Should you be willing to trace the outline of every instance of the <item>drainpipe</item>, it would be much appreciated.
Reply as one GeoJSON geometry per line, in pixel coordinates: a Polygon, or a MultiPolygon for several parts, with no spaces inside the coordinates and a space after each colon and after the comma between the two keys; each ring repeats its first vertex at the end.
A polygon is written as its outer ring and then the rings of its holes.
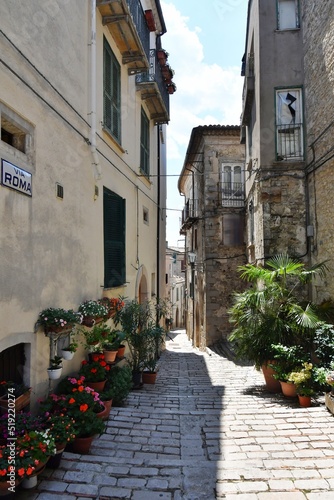
{"type": "Polygon", "coordinates": [[[92,156],[92,165],[94,169],[94,176],[96,180],[101,179],[101,171],[97,152],[96,147],[96,111],[97,107],[96,102],[96,87],[97,89],[96,80],[96,0],[91,0],[91,42],[90,46],[91,52],[91,72],[90,76],[91,90],[91,111],[90,113],[91,117],[90,140],[90,148],[92,156]]]}
{"type": "MultiPolygon", "coordinates": [[[[160,158],[161,152],[160,139],[161,129],[161,125],[158,125],[157,130],[157,157],[158,155],[157,162],[157,254],[156,259],[157,263],[156,284],[157,288],[156,292],[157,304],[160,300],[160,243],[160,222],[161,210],[160,206],[161,200],[161,195],[160,191],[161,187],[160,177],[161,171],[160,158]]],[[[159,318],[157,313],[156,323],[159,324],[159,318]]]]}

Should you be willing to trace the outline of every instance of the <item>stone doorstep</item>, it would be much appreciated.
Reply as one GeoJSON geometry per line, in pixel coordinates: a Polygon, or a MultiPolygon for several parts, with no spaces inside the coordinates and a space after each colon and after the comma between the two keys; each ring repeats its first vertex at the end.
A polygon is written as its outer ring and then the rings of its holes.
{"type": "Polygon", "coordinates": [[[326,393],[325,396],[325,404],[328,410],[333,414],[334,414],[334,398],[331,393],[326,393]]]}

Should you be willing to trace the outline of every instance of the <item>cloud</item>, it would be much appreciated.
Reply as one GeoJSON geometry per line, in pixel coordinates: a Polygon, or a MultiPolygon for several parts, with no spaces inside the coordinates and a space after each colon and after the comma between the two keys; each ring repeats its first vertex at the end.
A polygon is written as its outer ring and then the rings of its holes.
{"type": "Polygon", "coordinates": [[[204,48],[200,38],[201,31],[199,27],[189,28],[189,17],[183,16],[173,3],[162,2],[162,7],[167,28],[167,32],[162,39],[162,45],[169,53],[169,63],[175,71],[174,80],[177,86],[177,91],[170,98],[171,118],[168,134],[175,143],[173,153],[175,157],[175,144],[179,144],[182,150],[189,140],[192,127],[205,124],[239,124],[241,111],[241,100],[243,80],[240,76],[240,66],[223,68],[217,64],[206,64],[204,57],[204,48]]]}
{"type": "MultiPolygon", "coordinates": [[[[170,98],[170,107],[171,121],[167,128],[167,158],[169,174],[179,174],[182,168],[192,129],[200,125],[234,125],[240,123],[242,87],[243,81],[240,75],[240,66],[230,67],[222,67],[216,63],[210,64],[205,61],[205,48],[201,39],[201,29],[197,26],[190,28],[190,19],[182,14],[172,2],[162,1],[162,8],[168,32],[162,38],[162,45],[169,53],[168,62],[176,73],[173,79],[178,89],[170,98]]],[[[183,207],[184,202],[177,190],[177,177],[168,179],[168,207],[173,208],[183,207]]],[[[174,242],[180,237],[175,230],[176,219],[181,215],[170,211],[167,226],[167,239],[174,242]]]]}

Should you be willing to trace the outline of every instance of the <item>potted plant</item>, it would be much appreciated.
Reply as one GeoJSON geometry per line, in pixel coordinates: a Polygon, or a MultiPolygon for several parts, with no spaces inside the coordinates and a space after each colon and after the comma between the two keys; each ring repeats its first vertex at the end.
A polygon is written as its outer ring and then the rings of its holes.
{"type": "Polygon", "coordinates": [[[75,420],[75,434],[76,436],[71,446],[71,450],[74,452],[84,454],[89,453],[90,448],[93,440],[96,435],[101,435],[105,429],[104,421],[96,416],[96,410],[101,404],[98,394],[89,387],[85,387],[80,391],[78,390],[66,396],[64,404],[67,410],[67,414],[75,420]]]}
{"type": "Polygon", "coordinates": [[[47,368],[48,375],[50,380],[55,380],[60,378],[62,371],[62,357],[55,355],[53,359],[50,359],[50,364],[48,370],[47,368]]]}
{"type": "Polygon", "coordinates": [[[43,326],[45,333],[57,333],[71,330],[75,324],[80,324],[82,321],[82,316],[79,312],[75,312],[71,309],[54,308],[50,307],[41,311],[38,316],[37,325],[43,326]]]}
{"type": "Polygon", "coordinates": [[[76,342],[70,342],[67,346],[62,348],[61,351],[61,357],[65,360],[69,360],[73,359],[75,353],[78,347],[78,343],[76,342]]]}
{"type": "MultiPolygon", "coordinates": [[[[109,363],[110,363],[114,362],[117,356],[120,343],[121,343],[121,335],[119,335],[123,332],[119,332],[116,330],[112,330],[110,329],[106,338],[103,340],[102,345],[105,358],[105,360],[109,363]]],[[[124,335],[123,338],[125,337],[124,335]]]]}
{"type": "Polygon", "coordinates": [[[157,57],[160,65],[162,66],[166,65],[167,60],[169,56],[169,54],[166,50],[161,48],[157,50],[157,57]]]}
{"type": "Polygon", "coordinates": [[[7,411],[9,402],[15,402],[15,408],[16,412],[29,405],[30,399],[31,388],[22,383],[18,383],[11,381],[2,381],[0,384],[0,407],[7,411]]]}
{"type": "MultiPolygon", "coordinates": [[[[299,261],[283,254],[268,260],[263,267],[250,264],[239,267],[241,278],[252,285],[252,287],[234,295],[234,305],[229,309],[230,321],[235,326],[228,340],[232,343],[238,357],[255,363],[256,368],[266,367],[273,359],[274,353],[271,346],[279,343],[287,346],[302,345],[309,351],[312,343],[312,336],[319,322],[315,306],[309,302],[305,302],[301,299],[303,288],[317,274],[324,275],[326,267],[325,262],[309,269],[299,261]]],[[[271,379],[266,380],[268,389],[275,391],[275,387],[268,386],[271,379]]]]}
{"type": "Polygon", "coordinates": [[[177,88],[175,83],[171,81],[171,82],[166,85],[167,91],[169,94],[173,94],[177,89],[177,88]]]}
{"type": "Polygon", "coordinates": [[[307,407],[311,406],[311,397],[315,392],[314,388],[313,373],[313,364],[305,362],[302,368],[297,371],[291,372],[288,377],[288,381],[294,383],[296,387],[296,391],[299,399],[300,406],[307,407]]]}
{"type": "Polygon", "coordinates": [[[91,352],[94,348],[98,349],[101,347],[100,345],[105,339],[111,331],[111,328],[106,325],[107,324],[103,322],[98,324],[93,325],[90,329],[84,329],[80,330],[84,337],[83,346],[91,352]]]}
{"type": "Polygon", "coordinates": [[[108,397],[111,397],[113,406],[121,406],[126,399],[131,389],[133,384],[132,379],[132,369],[127,365],[121,366],[123,367],[117,366],[113,367],[113,369],[108,372],[107,378],[107,382],[104,390],[108,393],[108,397]]]}
{"type": "Polygon", "coordinates": [[[152,355],[152,356],[147,358],[144,363],[144,370],[142,374],[142,380],[144,384],[155,384],[157,375],[157,359],[152,355]]]}
{"type": "Polygon", "coordinates": [[[24,454],[30,458],[30,463],[34,471],[29,476],[24,478],[22,485],[25,488],[29,489],[35,487],[37,483],[37,475],[43,471],[47,462],[51,456],[55,455],[56,449],[54,440],[50,433],[49,429],[42,431],[30,431],[19,437],[16,442],[17,446],[20,450],[20,454],[24,454]]]}
{"type": "Polygon", "coordinates": [[[120,298],[112,298],[104,297],[98,301],[101,304],[108,310],[108,318],[112,318],[116,313],[118,311],[124,306],[124,301],[120,298]]]}
{"type": "Polygon", "coordinates": [[[97,391],[103,391],[106,381],[107,377],[107,373],[111,369],[105,360],[104,354],[93,354],[90,362],[83,360],[79,371],[79,375],[85,377],[85,384],[91,387],[97,391]]]}
{"type": "Polygon", "coordinates": [[[91,327],[100,321],[108,317],[109,310],[100,302],[95,300],[86,300],[80,304],[79,309],[79,313],[81,313],[83,317],[82,324],[86,326],[91,327]]]}

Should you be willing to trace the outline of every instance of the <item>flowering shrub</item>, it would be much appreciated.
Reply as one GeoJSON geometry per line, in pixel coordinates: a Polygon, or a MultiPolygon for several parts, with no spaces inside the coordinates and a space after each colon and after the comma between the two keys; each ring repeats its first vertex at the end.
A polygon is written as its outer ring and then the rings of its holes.
{"type": "Polygon", "coordinates": [[[92,362],[82,361],[81,367],[78,374],[85,377],[85,383],[94,382],[99,382],[105,380],[107,376],[107,372],[110,370],[110,366],[106,362],[103,354],[92,354],[92,362]]]}
{"type": "Polygon", "coordinates": [[[46,417],[45,424],[54,440],[56,444],[61,444],[73,441],[75,437],[75,420],[71,417],[65,414],[61,414],[57,415],[51,414],[50,415],[46,414],[45,417],[46,417]]]}
{"type": "Polygon", "coordinates": [[[108,310],[108,317],[112,317],[115,313],[121,310],[124,306],[124,301],[120,298],[112,298],[104,297],[98,301],[108,310]]]}
{"type": "Polygon", "coordinates": [[[16,437],[24,435],[27,431],[33,430],[40,431],[44,429],[44,425],[43,418],[38,415],[32,415],[28,412],[16,412],[15,417],[15,430],[11,429],[10,436],[8,429],[10,420],[9,419],[9,415],[6,413],[0,416],[0,436],[6,439],[9,437],[16,437]]]}
{"type": "Polygon", "coordinates": [[[302,368],[298,371],[291,372],[288,376],[288,381],[295,383],[296,387],[297,394],[307,396],[314,394],[312,373],[313,367],[312,363],[304,362],[302,368]]]}
{"type": "Polygon", "coordinates": [[[30,456],[34,465],[37,466],[45,462],[49,456],[56,454],[55,440],[51,434],[50,429],[46,429],[43,431],[31,431],[26,433],[22,436],[17,439],[17,444],[21,451],[22,452],[26,450],[28,455],[30,456]]]}
{"type": "Polygon", "coordinates": [[[97,318],[100,317],[107,317],[108,315],[108,309],[102,304],[98,301],[91,300],[87,300],[80,304],[79,308],[79,312],[85,317],[97,318]]]}
{"type": "Polygon", "coordinates": [[[38,320],[38,324],[47,328],[54,327],[61,328],[70,327],[74,324],[80,324],[82,321],[82,316],[79,312],[74,312],[72,309],[68,310],[60,308],[51,308],[53,307],[42,310],[39,314],[38,320]]]}
{"type": "Polygon", "coordinates": [[[89,436],[102,433],[105,427],[102,420],[96,417],[96,413],[105,407],[99,397],[98,393],[89,387],[85,387],[81,385],[73,393],[66,396],[65,406],[67,410],[67,414],[75,420],[75,424],[74,424],[76,436],[80,437],[89,436]]]}
{"type": "Polygon", "coordinates": [[[14,457],[12,449],[10,449],[8,445],[0,446],[0,481],[5,482],[9,480],[9,476],[15,475],[16,478],[21,478],[28,477],[32,475],[35,469],[35,465],[32,460],[31,457],[26,449],[21,449],[16,442],[14,457]]]}

